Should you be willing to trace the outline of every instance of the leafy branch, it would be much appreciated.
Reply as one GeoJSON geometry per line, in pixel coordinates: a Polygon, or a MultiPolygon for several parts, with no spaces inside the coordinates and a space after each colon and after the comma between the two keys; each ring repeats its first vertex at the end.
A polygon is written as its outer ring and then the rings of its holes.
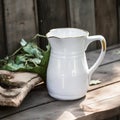
{"type": "Polygon", "coordinates": [[[37,34],[30,40],[32,41],[28,42],[23,39],[21,39],[20,44],[21,45],[20,48],[17,49],[12,55],[8,56],[3,59],[0,60],[0,69],[12,71],[23,71],[32,72],[40,74],[40,75],[45,81],[46,76],[46,72],[49,58],[50,52],[50,45],[47,45],[47,49],[46,51],[42,49],[35,43],[35,39],[38,37],[46,38],[46,36],[41,35],[37,34]]]}

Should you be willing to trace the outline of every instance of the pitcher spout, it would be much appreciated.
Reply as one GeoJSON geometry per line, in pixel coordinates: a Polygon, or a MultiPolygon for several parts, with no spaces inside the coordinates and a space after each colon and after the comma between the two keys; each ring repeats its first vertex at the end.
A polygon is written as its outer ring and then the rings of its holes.
{"type": "Polygon", "coordinates": [[[57,29],[52,29],[46,34],[47,38],[57,38],[61,39],[68,38],[77,38],[85,36],[88,36],[89,34],[89,32],[81,29],[75,28],[55,28],[57,29]]]}
{"type": "Polygon", "coordinates": [[[75,54],[79,52],[83,52],[84,51],[85,41],[86,38],[89,34],[90,33],[81,29],[73,28],[55,28],[57,29],[53,29],[49,31],[46,35],[51,46],[51,50],[54,51],[66,54],[75,54]]]}

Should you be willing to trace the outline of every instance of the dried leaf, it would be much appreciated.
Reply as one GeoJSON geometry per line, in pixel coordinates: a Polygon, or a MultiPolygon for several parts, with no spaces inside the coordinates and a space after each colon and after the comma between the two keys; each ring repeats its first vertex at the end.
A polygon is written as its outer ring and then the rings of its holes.
{"type": "Polygon", "coordinates": [[[90,83],[90,85],[94,85],[99,84],[102,82],[99,80],[91,80],[90,83]]]}

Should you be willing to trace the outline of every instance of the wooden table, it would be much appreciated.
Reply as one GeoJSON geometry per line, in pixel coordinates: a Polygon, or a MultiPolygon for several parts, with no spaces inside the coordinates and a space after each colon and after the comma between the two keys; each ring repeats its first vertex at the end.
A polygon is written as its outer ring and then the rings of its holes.
{"type": "MultiPolygon", "coordinates": [[[[97,80],[101,80],[102,82],[101,84],[90,86],[87,94],[83,99],[72,101],[59,101],[54,99],[49,96],[47,91],[46,88],[41,86],[36,88],[30,92],[23,102],[20,107],[16,108],[6,107],[0,107],[0,120],[71,120],[75,119],[80,120],[104,120],[102,119],[120,120],[119,116],[120,112],[120,45],[109,48],[107,52],[104,60],[100,67],[98,68],[92,77],[92,79],[97,80]]],[[[99,50],[87,53],[89,64],[89,65],[93,64],[97,57],[99,53],[99,50]]]]}

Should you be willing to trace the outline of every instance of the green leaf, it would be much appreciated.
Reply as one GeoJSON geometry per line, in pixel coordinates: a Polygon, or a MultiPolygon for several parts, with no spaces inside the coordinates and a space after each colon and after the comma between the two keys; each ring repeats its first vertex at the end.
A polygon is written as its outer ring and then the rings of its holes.
{"type": "Polygon", "coordinates": [[[42,58],[43,57],[41,52],[37,49],[36,48],[32,48],[31,54],[32,53],[35,57],[40,58],[42,58]]]}
{"type": "Polygon", "coordinates": [[[32,48],[30,43],[27,44],[27,45],[23,47],[24,52],[29,53],[27,54],[32,54],[32,48]]]}
{"type": "Polygon", "coordinates": [[[33,72],[39,74],[43,79],[44,81],[46,78],[46,73],[49,59],[50,53],[50,45],[46,46],[47,50],[44,51],[44,50],[38,47],[36,43],[32,41],[33,42],[26,42],[23,38],[20,42],[21,46],[18,50],[15,51],[12,55],[7,57],[4,59],[0,60],[0,69],[2,69],[12,71],[20,71],[33,72]]]}
{"type": "Polygon", "coordinates": [[[24,65],[25,64],[17,64],[13,63],[10,63],[6,64],[4,67],[3,65],[3,69],[11,71],[17,71],[21,68],[25,68],[24,65]]]}
{"type": "Polygon", "coordinates": [[[25,62],[27,58],[23,55],[17,55],[16,58],[15,62],[16,60],[16,64],[19,64],[25,62]]]}
{"type": "Polygon", "coordinates": [[[38,47],[35,43],[31,42],[33,43],[28,43],[27,45],[23,47],[24,52],[26,52],[26,53],[34,55],[36,57],[40,57],[42,54],[40,50],[38,50],[38,47]]]}
{"type": "Polygon", "coordinates": [[[33,58],[35,59],[31,59],[32,62],[36,64],[40,64],[41,62],[42,61],[38,58],[33,58]]]}
{"type": "Polygon", "coordinates": [[[43,51],[43,58],[42,58],[40,66],[43,67],[40,71],[40,75],[42,75],[43,79],[46,79],[46,75],[47,69],[48,64],[50,55],[50,45],[48,45],[46,46],[47,50],[45,51],[43,51]],[[41,72],[41,70],[42,70],[42,71],[41,72]]]}
{"type": "Polygon", "coordinates": [[[24,46],[28,43],[23,39],[22,38],[20,42],[21,46],[24,46]]]}

